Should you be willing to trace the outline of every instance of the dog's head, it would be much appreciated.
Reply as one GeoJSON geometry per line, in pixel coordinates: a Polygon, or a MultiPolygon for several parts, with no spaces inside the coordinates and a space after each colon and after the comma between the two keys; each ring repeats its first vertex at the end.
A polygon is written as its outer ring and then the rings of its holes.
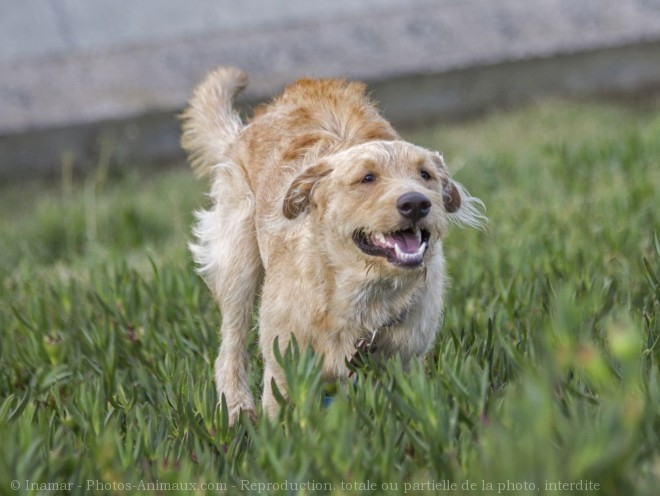
{"type": "Polygon", "coordinates": [[[470,225],[479,225],[481,217],[476,207],[480,202],[468,194],[459,184],[452,180],[441,155],[403,141],[381,141],[362,144],[324,158],[314,165],[304,170],[292,181],[284,198],[283,213],[290,220],[308,212],[315,219],[312,225],[316,240],[330,257],[345,264],[357,261],[389,271],[422,268],[434,246],[440,242],[450,220],[470,225]]]}

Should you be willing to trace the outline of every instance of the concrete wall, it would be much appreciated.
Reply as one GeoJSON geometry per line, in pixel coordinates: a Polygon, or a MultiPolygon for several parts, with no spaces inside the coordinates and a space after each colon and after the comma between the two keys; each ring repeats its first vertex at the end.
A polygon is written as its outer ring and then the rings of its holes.
{"type": "Polygon", "coordinates": [[[111,144],[117,160],[139,162],[181,159],[177,116],[195,85],[211,68],[221,64],[234,64],[248,71],[252,79],[242,104],[265,99],[299,76],[356,78],[369,82],[387,117],[397,125],[416,124],[440,118],[456,117],[497,105],[509,104],[550,95],[628,94],[660,86],[660,0],[342,0],[315,3],[304,0],[143,0],[134,2],[115,0],[26,0],[0,4],[0,177],[42,175],[58,171],[64,153],[71,155],[79,168],[95,164],[100,143],[111,144]]]}

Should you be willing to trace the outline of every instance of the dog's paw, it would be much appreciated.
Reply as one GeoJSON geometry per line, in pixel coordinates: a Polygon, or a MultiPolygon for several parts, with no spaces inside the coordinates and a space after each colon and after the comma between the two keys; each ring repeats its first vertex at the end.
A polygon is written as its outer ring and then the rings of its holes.
{"type": "Polygon", "coordinates": [[[241,411],[245,412],[249,419],[253,422],[256,420],[256,409],[253,398],[250,394],[243,394],[234,392],[229,394],[225,391],[219,393],[221,404],[223,398],[227,407],[227,412],[230,426],[234,425],[240,416],[241,411]]]}

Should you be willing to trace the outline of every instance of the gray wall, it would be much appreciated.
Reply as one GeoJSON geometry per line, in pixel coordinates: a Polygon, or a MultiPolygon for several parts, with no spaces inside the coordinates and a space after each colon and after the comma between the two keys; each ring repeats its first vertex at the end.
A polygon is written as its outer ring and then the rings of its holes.
{"type": "Polygon", "coordinates": [[[266,98],[299,76],[356,78],[369,82],[387,117],[400,125],[417,124],[550,95],[627,94],[660,87],[660,0],[338,0],[317,3],[306,0],[94,0],[26,0],[0,3],[0,177],[24,177],[58,171],[64,153],[72,155],[78,168],[95,164],[100,143],[110,143],[118,160],[144,162],[181,159],[176,114],[182,109],[195,84],[212,68],[221,64],[238,65],[250,73],[251,83],[244,97],[243,104],[266,98]]]}

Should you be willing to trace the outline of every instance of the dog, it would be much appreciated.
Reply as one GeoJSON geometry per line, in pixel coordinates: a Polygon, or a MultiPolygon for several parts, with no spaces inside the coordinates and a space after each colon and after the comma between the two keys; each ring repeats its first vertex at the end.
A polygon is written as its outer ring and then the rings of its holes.
{"type": "Polygon", "coordinates": [[[367,340],[377,346],[378,357],[399,355],[404,364],[430,350],[440,328],[446,275],[442,240],[451,222],[476,227],[482,224],[482,203],[451,177],[441,154],[404,141],[379,113],[362,83],[334,79],[324,80],[302,79],[286,87],[280,96],[256,109],[250,123],[244,124],[232,106],[234,97],[247,86],[247,74],[234,67],[219,67],[197,87],[183,117],[182,143],[194,171],[200,176],[211,176],[211,208],[197,212],[190,250],[222,313],[221,342],[214,369],[218,398],[224,397],[232,424],[242,409],[254,418],[256,408],[248,383],[247,337],[252,323],[255,300],[260,295],[259,341],[264,363],[263,409],[270,418],[276,418],[280,408],[272,389],[273,382],[286,398],[284,374],[275,358],[274,343],[283,351],[294,336],[301,347],[311,346],[322,359],[323,378],[331,380],[349,376],[346,360],[355,355],[358,340],[367,340]]]}

